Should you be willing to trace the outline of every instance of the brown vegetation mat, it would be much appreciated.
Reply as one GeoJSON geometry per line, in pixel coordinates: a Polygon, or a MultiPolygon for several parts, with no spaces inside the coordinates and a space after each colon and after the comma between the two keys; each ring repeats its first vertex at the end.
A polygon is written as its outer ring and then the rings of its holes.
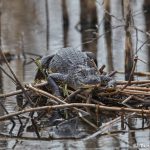
{"type": "MultiPolygon", "coordinates": [[[[148,119],[150,112],[149,108],[150,104],[149,100],[150,98],[150,90],[149,86],[150,84],[150,80],[146,80],[142,81],[131,81],[129,86],[127,81],[117,81],[117,85],[115,88],[97,87],[89,87],[85,89],[79,89],[75,91],[69,89],[65,91],[66,95],[63,98],[59,98],[51,94],[46,82],[41,83],[37,84],[26,84],[24,90],[30,99],[30,101],[26,98],[21,89],[16,91],[0,95],[0,98],[4,98],[15,95],[17,96],[18,111],[13,112],[9,113],[6,111],[6,114],[0,117],[0,121],[12,120],[12,123],[16,119],[21,120],[21,116],[27,113],[28,115],[27,119],[31,119],[33,131],[35,132],[38,138],[41,138],[40,134],[39,125],[36,123],[39,122],[46,116],[52,126],[58,125],[64,121],[71,119],[75,117],[79,117],[89,126],[93,128],[92,137],[98,135],[95,133],[101,134],[102,130],[101,131],[102,126],[100,125],[104,122],[103,128],[106,129],[111,127],[116,121],[120,122],[122,127],[124,127],[125,119],[131,115],[135,114],[140,117],[148,119]],[[58,112],[58,110],[61,110],[61,115],[58,117],[52,117],[54,113],[58,112]],[[101,117],[112,118],[108,120],[106,119],[102,120],[101,118],[101,117]],[[35,112],[38,113],[38,116],[34,116],[35,112]],[[57,120],[62,120],[58,122],[60,123],[55,123],[57,120]],[[91,117],[92,121],[87,118],[91,117]],[[50,120],[53,119],[53,121],[50,120]]],[[[92,136],[89,134],[88,138],[92,136]]],[[[75,135],[70,137],[76,137],[75,135]]],[[[13,130],[11,128],[11,133],[13,130]]],[[[62,137],[66,138],[65,136],[62,137]]],[[[4,110],[5,109],[3,105],[4,110]]],[[[69,121],[68,124],[69,127],[69,121]]],[[[20,135],[20,133],[17,134],[20,135]]]]}
{"type": "MultiPolygon", "coordinates": [[[[150,104],[150,80],[138,81],[131,81],[132,76],[133,76],[137,60],[136,57],[134,63],[133,68],[129,77],[129,81],[116,81],[116,86],[112,88],[109,88],[105,86],[92,86],[76,90],[68,89],[65,87],[61,87],[63,92],[64,97],[57,97],[51,94],[51,90],[46,81],[39,83],[22,85],[19,81],[15,75],[8,62],[6,58],[2,53],[3,58],[12,75],[7,74],[4,69],[2,71],[9,77],[10,77],[17,87],[16,91],[4,94],[0,94],[0,99],[4,100],[8,97],[12,96],[16,96],[16,106],[18,106],[17,111],[12,112],[8,112],[2,102],[0,102],[2,108],[6,113],[0,117],[1,123],[10,120],[13,125],[8,134],[2,135],[6,137],[12,136],[13,131],[16,125],[16,121],[20,123],[20,127],[14,137],[23,137],[23,133],[29,131],[35,132],[38,139],[41,139],[47,137],[48,140],[61,139],[76,139],[80,139],[84,137],[84,139],[88,139],[104,134],[108,134],[108,130],[116,123],[120,123],[120,128],[114,132],[125,132],[125,123],[130,129],[131,127],[127,120],[135,115],[140,118],[142,118],[142,125],[137,129],[143,129],[149,127],[149,122],[147,122],[149,118],[150,112],[149,108],[150,104]],[[47,135],[43,137],[42,131],[46,131],[47,135]],[[86,128],[86,133],[81,134],[81,128],[83,132],[86,128]],[[54,136],[51,135],[51,131],[55,132],[54,136]],[[47,130],[47,127],[55,127],[54,129],[52,128],[47,130]],[[81,124],[81,119],[82,121],[82,127],[81,124]]],[[[101,75],[103,73],[104,65],[99,70],[101,75]]],[[[113,72],[107,76],[112,76],[117,72],[113,72]]]]}

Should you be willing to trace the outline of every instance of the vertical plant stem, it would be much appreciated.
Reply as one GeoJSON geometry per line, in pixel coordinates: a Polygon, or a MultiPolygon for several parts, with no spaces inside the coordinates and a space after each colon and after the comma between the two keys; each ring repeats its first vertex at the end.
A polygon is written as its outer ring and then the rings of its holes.
{"type": "MultiPolygon", "coordinates": [[[[150,30],[150,22],[149,24],[150,16],[150,1],[148,0],[144,0],[143,9],[143,10],[145,13],[144,14],[145,20],[146,32],[149,32],[150,30]]],[[[148,42],[147,46],[148,44],[147,49],[148,49],[147,51],[148,55],[147,53],[148,57],[148,69],[150,72],[150,46],[149,48],[150,41],[148,41],[148,42]]],[[[150,39],[150,38],[147,34],[147,40],[150,39]]]]}
{"type": "MultiPolygon", "coordinates": [[[[132,44],[131,31],[131,14],[132,16],[131,11],[130,0],[123,0],[123,5],[124,9],[123,7],[124,12],[123,15],[124,13],[125,23],[125,80],[128,80],[130,75],[131,69],[132,71],[133,63],[133,48],[132,44]]],[[[131,79],[132,81],[133,79],[133,75],[131,79]]]]}
{"type": "Polygon", "coordinates": [[[113,56],[112,51],[112,35],[111,26],[111,22],[110,7],[110,0],[105,0],[104,3],[104,7],[107,12],[107,14],[105,11],[104,18],[104,28],[106,35],[105,33],[105,38],[107,49],[107,55],[108,67],[108,71],[110,71],[114,70],[113,65],[113,59],[111,58],[113,58],[112,54],[113,56]]]}
{"type": "Polygon", "coordinates": [[[48,6],[48,0],[45,0],[45,8],[46,22],[46,48],[48,52],[49,50],[49,6],[48,8],[49,4],[48,6]]]}
{"type": "Polygon", "coordinates": [[[23,86],[18,79],[10,66],[5,56],[2,51],[1,46],[0,49],[2,56],[5,61],[6,64],[13,76],[16,81],[17,85],[20,87],[24,94],[31,106],[35,105],[32,103],[34,102],[32,102],[30,97],[27,93],[23,86]]]}
{"type": "Polygon", "coordinates": [[[67,44],[68,40],[67,42],[68,34],[69,20],[67,7],[66,0],[62,0],[62,6],[63,20],[63,28],[64,34],[63,32],[64,36],[64,47],[67,47],[67,44]]]}
{"type": "Polygon", "coordinates": [[[80,5],[81,9],[80,20],[82,36],[82,41],[83,45],[82,49],[84,50],[88,50],[94,52],[96,55],[97,49],[97,39],[96,41],[97,37],[97,30],[96,26],[98,23],[97,18],[96,1],[97,0],[80,0],[80,5]],[[94,39],[96,40],[93,40],[94,39]],[[91,41],[93,42],[90,42],[91,41]]]}
{"type": "Polygon", "coordinates": [[[127,84],[120,90],[126,89],[125,88],[129,85],[130,85],[130,84],[132,80],[133,76],[136,66],[138,58],[139,57],[135,57],[134,59],[134,63],[130,74],[128,80],[127,84]]]}

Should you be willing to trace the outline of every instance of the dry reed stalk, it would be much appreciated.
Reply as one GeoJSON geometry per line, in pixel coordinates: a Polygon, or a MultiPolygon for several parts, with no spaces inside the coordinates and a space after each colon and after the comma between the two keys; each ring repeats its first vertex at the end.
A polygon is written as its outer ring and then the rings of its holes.
{"type": "MultiPolygon", "coordinates": [[[[141,80],[137,81],[132,81],[131,80],[130,85],[133,84],[146,84],[150,83],[150,80],[141,80]]],[[[129,82],[127,81],[120,81],[122,80],[118,81],[120,80],[116,81],[117,85],[122,84],[127,84],[129,82]]]]}
{"type": "Polygon", "coordinates": [[[139,95],[146,96],[150,96],[150,92],[146,92],[135,90],[129,90],[125,89],[122,91],[119,92],[122,93],[133,95],[139,95]]]}
{"type": "Polygon", "coordinates": [[[104,3],[104,10],[106,10],[106,12],[104,12],[104,29],[106,34],[105,35],[106,46],[108,48],[106,49],[108,54],[107,54],[108,70],[109,71],[115,70],[112,68],[114,68],[113,65],[113,61],[112,57],[113,59],[112,48],[112,34],[111,25],[111,21],[110,8],[111,10],[110,5],[110,0],[105,0],[104,3]]]}
{"type": "MultiPolygon", "coordinates": [[[[61,104],[69,104],[67,103],[63,100],[62,100],[59,98],[55,96],[40,89],[38,89],[34,87],[30,84],[28,85],[26,85],[26,87],[40,94],[49,98],[51,98],[55,100],[57,102],[61,104]]],[[[72,108],[78,112],[84,113],[85,114],[89,114],[87,112],[77,108],[72,108]]]]}
{"type": "MultiPolygon", "coordinates": [[[[146,32],[144,30],[144,34],[145,33],[149,33],[150,29],[149,21],[150,19],[150,1],[148,0],[144,0],[143,9],[145,13],[144,14],[145,20],[146,32]]],[[[148,59],[149,57],[150,58],[150,49],[148,45],[147,47],[147,51],[148,59]]],[[[148,69],[150,72],[150,59],[149,59],[148,60],[148,69]]],[[[149,36],[150,34],[147,34],[147,39],[149,39],[149,36]]],[[[149,40],[147,46],[148,44],[149,46],[150,42],[149,40]]]]}
{"type": "Polygon", "coordinates": [[[140,109],[125,108],[115,107],[111,107],[98,105],[94,104],[78,103],[72,103],[70,104],[64,104],[49,106],[45,106],[33,108],[25,109],[21,111],[15,112],[8,114],[5,115],[0,117],[0,121],[2,121],[8,119],[9,119],[14,116],[20,115],[25,113],[37,111],[48,110],[48,111],[50,110],[59,109],[68,108],[81,107],[79,108],[84,107],[97,108],[100,110],[111,111],[124,112],[129,113],[133,112],[141,114],[145,114],[149,115],[150,114],[150,110],[140,109]]]}
{"type": "Polygon", "coordinates": [[[18,79],[14,72],[10,66],[9,63],[6,58],[0,46],[0,49],[2,56],[3,57],[8,68],[13,76],[14,80],[15,78],[16,83],[22,91],[27,99],[27,100],[30,104],[31,105],[33,106],[34,104],[31,99],[30,97],[26,92],[26,90],[25,90],[23,85],[22,84],[18,79]]]}
{"type": "Polygon", "coordinates": [[[131,31],[131,18],[132,14],[131,13],[130,0],[123,0],[123,7],[125,23],[125,79],[128,80],[129,80],[130,77],[130,80],[133,80],[133,74],[130,74],[131,71],[133,67],[133,48],[132,44],[131,31]]]}
{"type": "Polygon", "coordinates": [[[128,97],[124,100],[123,100],[122,104],[124,104],[133,98],[133,95],[132,95],[128,97]]]}
{"type": "Polygon", "coordinates": [[[129,84],[130,86],[131,80],[133,80],[133,76],[137,62],[138,57],[136,56],[134,59],[134,63],[131,70],[130,74],[128,78],[128,82],[127,83],[121,90],[124,90],[129,84]]]}
{"type": "MultiPolygon", "coordinates": [[[[145,91],[149,92],[150,90],[150,88],[145,87],[131,86],[127,86],[126,89],[133,90],[141,91],[145,91]]],[[[122,89],[123,86],[118,85],[117,88],[122,89]]]]}
{"type": "Polygon", "coordinates": [[[96,4],[96,0],[81,0],[80,3],[80,9],[81,7],[80,12],[81,10],[80,17],[80,21],[82,36],[81,35],[82,43],[82,49],[88,49],[90,51],[94,52],[96,55],[97,51],[97,27],[96,27],[98,23],[97,13],[96,4]]]}
{"type": "Polygon", "coordinates": [[[109,122],[108,122],[100,127],[98,131],[89,136],[85,138],[84,139],[84,140],[88,140],[93,138],[103,133],[107,130],[109,129],[107,128],[109,128],[121,120],[121,117],[118,117],[114,119],[109,122]]]}
{"type": "MultiPolygon", "coordinates": [[[[150,72],[134,72],[134,75],[141,76],[150,76],[150,72]]],[[[117,73],[122,74],[123,74],[125,73],[121,71],[117,71],[117,73]]]]}
{"type": "Polygon", "coordinates": [[[147,84],[141,84],[137,86],[139,87],[148,87],[146,88],[150,87],[150,83],[145,83],[147,84]]]}
{"type": "Polygon", "coordinates": [[[108,92],[104,93],[106,92],[100,93],[96,94],[99,96],[109,96],[114,95],[119,93],[119,90],[116,90],[112,92],[108,92]]]}
{"type": "Polygon", "coordinates": [[[48,52],[49,50],[50,45],[49,47],[49,42],[50,38],[49,40],[50,36],[49,38],[50,30],[49,32],[50,28],[49,30],[50,26],[49,28],[50,23],[49,18],[49,5],[48,0],[45,0],[45,9],[46,23],[46,48],[48,52]]]}
{"type": "Polygon", "coordinates": [[[55,100],[57,102],[61,104],[65,104],[65,102],[59,98],[49,93],[47,93],[47,92],[40,89],[33,87],[30,83],[29,85],[25,85],[26,87],[27,88],[35,92],[36,93],[38,93],[49,98],[51,98],[55,100]]]}
{"type": "MultiPolygon", "coordinates": [[[[0,98],[4,98],[12,96],[19,94],[23,93],[22,92],[22,90],[15,90],[17,91],[13,91],[5,94],[0,94],[0,98]]],[[[40,87],[44,86],[48,84],[47,82],[42,82],[44,83],[35,84],[34,87],[40,87]]],[[[24,89],[25,91],[29,91],[29,89],[25,88],[24,89]]]]}
{"type": "Polygon", "coordinates": [[[69,22],[69,18],[68,13],[67,4],[66,0],[62,0],[62,13],[63,17],[62,15],[63,19],[63,30],[64,38],[63,36],[64,47],[67,47],[68,38],[68,34],[69,22]]]}
{"type": "Polygon", "coordinates": [[[81,119],[82,120],[86,123],[92,127],[97,130],[99,128],[97,126],[88,120],[79,113],[79,116],[81,119]]]}

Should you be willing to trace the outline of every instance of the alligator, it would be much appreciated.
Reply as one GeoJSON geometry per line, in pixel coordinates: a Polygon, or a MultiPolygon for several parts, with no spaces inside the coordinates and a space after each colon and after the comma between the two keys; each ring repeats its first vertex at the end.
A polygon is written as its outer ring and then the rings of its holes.
{"type": "Polygon", "coordinates": [[[103,82],[104,83],[108,84],[107,85],[111,84],[112,86],[113,81],[110,77],[102,75],[101,76],[98,70],[95,66],[92,60],[94,60],[96,63],[96,58],[94,54],[91,52],[83,52],[74,48],[68,47],[67,48],[63,48],[56,53],[56,54],[51,56],[49,55],[41,58],[41,67],[45,69],[48,73],[47,77],[48,83],[50,86],[53,94],[57,96],[61,96],[61,93],[59,87],[57,83],[58,81],[68,85],[70,87],[76,90],[77,89],[82,87],[86,85],[98,85],[103,82]]]}

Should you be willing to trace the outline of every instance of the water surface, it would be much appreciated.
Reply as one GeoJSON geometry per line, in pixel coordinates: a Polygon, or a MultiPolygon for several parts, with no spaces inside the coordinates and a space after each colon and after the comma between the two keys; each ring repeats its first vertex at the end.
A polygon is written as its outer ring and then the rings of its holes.
{"type": "MultiPolygon", "coordinates": [[[[64,40],[67,40],[67,46],[71,46],[82,50],[83,43],[81,43],[81,32],[75,28],[80,22],[80,0],[73,1],[67,0],[66,1],[69,17],[69,27],[67,31],[67,39],[64,39],[63,23],[62,16],[62,0],[48,0],[49,16],[49,20],[50,24],[48,29],[46,29],[45,1],[27,0],[15,0],[11,1],[7,0],[1,0],[1,6],[2,10],[1,23],[2,47],[4,51],[9,51],[22,58],[20,59],[11,60],[10,64],[18,78],[23,83],[28,83],[33,81],[36,70],[36,65],[33,63],[28,63],[34,55],[26,55],[27,59],[23,60],[22,51],[24,52],[41,55],[51,54],[55,54],[59,48],[64,47],[64,40]],[[46,30],[49,30],[49,51],[47,51],[47,47],[46,30]]],[[[114,149],[125,148],[130,146],[133,147],[138,144],[139,148],[143,144],[148,147],[150,144],[149,142],[150,130],[141,130],[133,132],[132,137],[130,133],[122,134],[117,134],[113,136],[103,136],[90,141],[74,141],[70,140],[54,141],[40,141],[20,140],[17,143],[15,139],[4,139],[0,141],[1,148],[7,149],[15,147],[15,149],[86,149],[114,149]],[[130,143],[133,138],[137,142],[130,143]]],[[[123,25],[124,21],[122,18],[122,14],[120,0],[113,0],[111,3],[111,13],[116,17],[112,17],[112,26],[117,28],[112,29],[112,43],[113,65],[114,70],[124,71],[124,48],[125,34],[123,25]],[[121,19],[119,21],[115,18],[121,19]]],[[[108,61],[108,54],[103,24],[104,8],[103,10],[102,0],[99,0],[96,4],[98,19],[98,34],[100,37],[97,41],[97,53],[98,65],[99,67],[104,64],[106,65],[106,71],[110,71],[108,61]]],[[[140,29],[145,30],[145,24],[142,9],[143,0],[137,2],[137,0],[132,2],[134,21],[135,25],[140,29]]],[[[15,85],[6,75],[2,73],[1,88],[2,93],[6,93],[15,90],[15,85]]],[[[134,29],[132,34],[134,50],[136,47],[140,47],[146,38],[145,34],[139,32],[138,37],[138,42],[134,29]]],[[[4,105],[9,112],[13,112],[16,105],[15,97],[10,97],[3,101],[4,105]]],[[[0,127],[0,131],[3,133],[8,133],[12,125],[10,121],[5,123],[1,122],[0,127]]],[[[143,49],[138,52],[138,57],[146,62],[148,62],[146,45],[141,48],[143,49]]],[[[147,71],[147,65],[139,61],[136,70],[139,71],[147,71]]],[[[124,75],[120,75],[116,74],[116,79],[124,79],[124,75]]],[[[140,126],[142,121],[137,119],[135,125],[136,126],[140,126]]],[[[34,135],[35,137],[35,133],[26,133],[27,136],[34,135]]],[[[4,111],[1,108],[0,115],[4,115],[4,111]]],[[[17,122],[18,126],[14,130],[14,134],[16,133],[19,125],[17,122]]],[[[5,64],[1,65],[8,71],[8,70],[5,64]]],[[[116,124],[116,128],[118,128],[120,124],[116,124]]]]}

